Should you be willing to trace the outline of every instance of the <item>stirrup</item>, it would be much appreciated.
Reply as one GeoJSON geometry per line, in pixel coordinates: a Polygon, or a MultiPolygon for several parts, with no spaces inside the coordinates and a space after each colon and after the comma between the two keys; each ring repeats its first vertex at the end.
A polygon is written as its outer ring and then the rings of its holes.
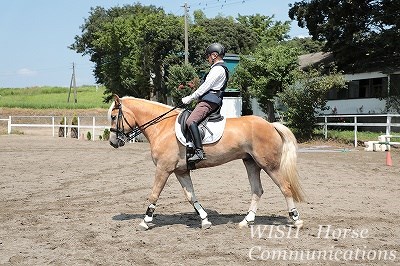
{"type": "Polygon", "coordinates": [[[187,162],[192,162],[196,163],[202,160],[205,160],[206,158],[204,151],[201,149],[196,149],[194,155],[187,159],[189,161],[187,162]]]}

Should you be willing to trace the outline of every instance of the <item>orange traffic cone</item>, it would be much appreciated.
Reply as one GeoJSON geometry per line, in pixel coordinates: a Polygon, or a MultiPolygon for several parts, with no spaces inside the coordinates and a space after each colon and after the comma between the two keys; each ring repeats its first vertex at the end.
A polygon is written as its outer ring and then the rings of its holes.
{"type": "Polygon", "coordinates": [[[387,151],[386,154],[386,165],[388,166],[392,166],[392,160],[391,156],[390,151],[387,151]]]}

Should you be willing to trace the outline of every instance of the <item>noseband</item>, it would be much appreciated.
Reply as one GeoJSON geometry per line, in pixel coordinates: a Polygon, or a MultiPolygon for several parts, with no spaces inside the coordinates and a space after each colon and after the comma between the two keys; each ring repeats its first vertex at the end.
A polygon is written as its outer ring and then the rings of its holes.
{"type": "Polygon", "coordinates": [[[157,123],[165,116],[172,111],[185,105],[186,104],[181,104],[153,119],[140,126],[135,127],[130,124],[126,118],[122,110],[122,104],[120,103],[116,106],[112,110],[118,109],[118,114],[116,124],[116,128],[110,128],[110,132],[115,132],[117,140],[117,144],[110,144],[116,148],[120,146],[124,146],[127,141],[129,142],[139,135],[148,127],[157,123]],[[129,126],[130,130],[129,132],[125,133],[124,122],[129,126]]]}
{"type": "Polygon", "coordinates": [[[115,148],[120,146],[124,146],[127,141],[131,141],[133,139],[141,133],[141,131],[139,127],[134,127],[129,123],[124,114],[122,110],[122,105],[121,103],[119,104],[113,108],[113,110],[118,109],[118,114],[116,124],[116,128],[112,128],[111,127],[110,132],[114,132],[116,135],[117,140],[118,144],[112,144],[115,148]],[[127,133],[125,133],[125,129],[124,124],[126,123],[128,127],[129,125],[130,131],[127,133]]]}

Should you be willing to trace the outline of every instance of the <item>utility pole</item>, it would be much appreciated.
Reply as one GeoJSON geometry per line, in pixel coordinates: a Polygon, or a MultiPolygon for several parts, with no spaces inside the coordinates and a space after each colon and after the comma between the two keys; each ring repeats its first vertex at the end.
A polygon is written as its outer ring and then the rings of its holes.
{"type": "Polygon", "coordinates": [[[67,103],[68,102],[70,101],[70,97],[72,86],[74,89],[74,103],[77,103],[77,91],[76,87],[75,70],[75,66],[73,61],[73,66],[72,70],[73,69],[70,85],[68,97],[67,103]]]}
{"type": "Polygon", "coordinates": [[[188,61],[188,10],[189,8],[186,2],[183,7],[184,7],[184,19],[185,19],[184,23],[184,27],[185,43],[185,64],[186,64],[190,63],[188,61]]]}

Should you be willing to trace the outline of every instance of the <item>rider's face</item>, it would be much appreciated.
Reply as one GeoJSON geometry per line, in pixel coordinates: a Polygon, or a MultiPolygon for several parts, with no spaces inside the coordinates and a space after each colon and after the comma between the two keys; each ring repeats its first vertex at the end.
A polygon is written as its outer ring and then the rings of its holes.
{"type": "Polygon", "coordinates": [[[216,58],[215,53],[212,53],[207,55],[207,59],[210,65],[211,64],[212,64],[215,59],[216,58]]]}

